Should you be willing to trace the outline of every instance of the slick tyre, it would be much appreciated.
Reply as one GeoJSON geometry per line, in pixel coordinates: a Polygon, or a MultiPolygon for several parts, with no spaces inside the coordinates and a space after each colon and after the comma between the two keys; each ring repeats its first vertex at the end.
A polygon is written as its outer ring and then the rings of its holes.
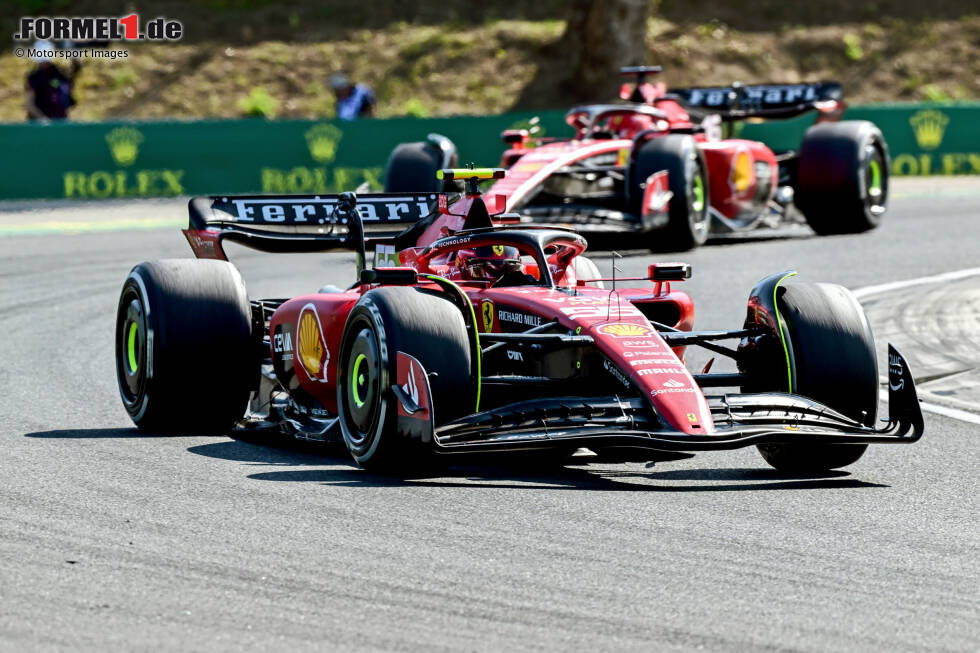
{"type": "Polygon", "coordinates": [[[168,259],[141,263],[130,272],[123,285],[118,306],[115,334],[116,371],[122,402],[136,426],[143,431],[166,433],[219,432],[227,430],[243,417],[259,365],[251,337],[251,313],[244,283],[237,269],[225,260],[168,259]]]}
{"type": "Polygon", "coordinates": [[[889,162],[887,146],[881,132],[873,123],[866,121],[844,121],[817,124],[807,130],[800,152],[794,202],[814,231],[822,235],[865,232],[878,226],[886,210],[889,184],[889,162]]]}
{"type": "Polygon", "coordinates": [[[462,315],[458,308],[445,298],[408,287],[383,287],[367,292],[350,313],[343,334],[337,371],[338,407],[343,436],[348,449],[356,462],[366,470],[403,475],[430,468],[433,456],[430,444],[399,434],[397,427],[399,400],[392,389],[397,379],[397,352],[405,353],[419,361],[427,373],[431,389],[432,409],[436,426],[474,411],[474,396],[471,381],[471,349],[462,315]]]}
{"type": "Polygon", "coordinates": [[[664,170],[668,171],[668,183],[672,196],[669,202],[669,221],[666,226],[649,233],[649,246],[655,251],[686,251],[704,244],[709,234],[709,201],[707,168],[694,139],[690,135],[672,134],[647,140],[636,147],[628,170],[627,189],[629,209],[634,216],[642,216],[642,205],[646,181],[651,174],[664,170]]]}
{"type": "MultiPolygon", "coordinates": [[[[867,426],[874,426],[878,403],[878,371],[874,340],[867,318],[861,306],[847,289],[837,285],[793,283],[784,287],[778,302],[779,312],[788,329],[796,375],[796,385],[793,392],[820,402],[867,426]]],[[[844,467],[857,461],[865,451],[868,445],[766,444],[757,446],[763,457],[771,466],[782,471],[813,473],[844,467]]]]}
{"type": "MultiPolygon", "coordinates": [[[[384,191],[390,193],[413,192],[439,192],[456,190],[452,182],[444,182],[437,179],[437,173],[442,167],[442,152],[435,146],[426,142],[402,143],[395,148],[390,156],[386,167],[384,187],[384,191]]],[[[458,166],[458,159],[454,153],[448,167],[458,166]]]]}

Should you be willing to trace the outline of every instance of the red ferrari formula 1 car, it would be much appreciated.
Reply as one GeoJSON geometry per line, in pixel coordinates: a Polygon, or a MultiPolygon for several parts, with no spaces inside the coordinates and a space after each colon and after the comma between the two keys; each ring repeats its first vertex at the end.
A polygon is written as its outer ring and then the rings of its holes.
{"type": "MultiPolygon", "coordinates": [[[[573,225],[579,231],[621,231],[644,233],[646,245],[658,250],[684,250],[703,244],[710,234],[743,231],[799,218],[787,209],[794,204],[817,234],[857,233],[877,227],[886,209],[889,165],[887,146],[878,127],[867,121],[838,121],[844,107],[840,84],[830,83],[667,89],[644,81],[646,75],[660,71],[659,67],[623,68],[625,74],[637,76],[636,85],[624,85],[620,95],[627,103],[578,106],[567,113],[566,121],[576,132],[569,140],[534,140],[523,130],[505,131],[502,136],[508,146],[501,163],[509,172],[487,192],[506,196],[508,209],[535,223],[573,225]],[[818,123],[808,130],[798,150],[775,152],[761,142],[722,137],[723,126],[742,120],[792,117],[816,110],[818,123]]],[[[433,175],[457,156],[455,147],[447,138],[433,134],[426,142],[401,144],[388,160],[385,184],[386,192],[437,188],[433,175]]]]}
{"type": "Polygon", "coordinates": [[[549,449],[569,454],[585,447],[604,460],[662,461],[687,457],[694,452],[757,445],[767,461],[779,469],[824,470],[856,462],[869,443],[909,443],[918,440],[924,427],[910,371],[898,351],[889,348],[889,419],[877,427],[878,367],[868,320],[851,293],[839,286],[790,282],[788,271],[765,278],[749,293],[746,321],[731,331],[695,331],[692,299],[674,287],[691,275],[688,264],[650,264],[644,288],[624,288],[595,277],[595,266],[583,257],[587,241],[571,230],[523,225],[479,193],[478,180],[504,177],[501,169],[440,171],[441,180],[465,180],[467,194],[451,204],[449,195],[429,193],[321,196],[254,196],[197,198],[190,202],[190,226],[184,233],[198,258],[147,262],[134,267],[123,286],[117,314],[116,363],[121,399],[137,427],[150,431],[268,430],[310,440],[343,441],[361,467],[411,474],[436,458],[465,453],[549,449]],[[239,272],[225,257],[223,243],[230,241],[271,252],[353,250],[359,253],[360,274],[346,290],[328,288],[295,298],[250,300],[239,272]],[[691,373],[684,364],[686,347],[698,346],[738,361],[735,373],[691,373]],[[376,267],[363,268],[368,246],[376,247],[376,267]]]}

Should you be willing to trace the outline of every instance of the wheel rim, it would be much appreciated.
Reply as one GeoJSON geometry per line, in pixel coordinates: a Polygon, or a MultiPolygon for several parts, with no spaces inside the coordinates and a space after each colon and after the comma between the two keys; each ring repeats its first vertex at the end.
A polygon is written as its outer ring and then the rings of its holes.
{"type": "Polygon", "coordinates": [[[353,446],[359,446],[369,439],[376,427],[379,414],[380,384],[380,371],[378,361],[378,350],[374,333],[366,327],[360,330],[352,341],[347,358],[351,363],[344,377],[344,387],[343,400],[345,404],[348,426],[353,446]]]}
{"type": "Polygon", "coordinates": [[[120,328],[118,333],[117,362],[121,391],[124,402],[128,405],[135,405],[143,394],[147,370],[147,331],[145,315],[141,302],[134,290],[130,289],[124,296],[120,309],[120,328]]]}

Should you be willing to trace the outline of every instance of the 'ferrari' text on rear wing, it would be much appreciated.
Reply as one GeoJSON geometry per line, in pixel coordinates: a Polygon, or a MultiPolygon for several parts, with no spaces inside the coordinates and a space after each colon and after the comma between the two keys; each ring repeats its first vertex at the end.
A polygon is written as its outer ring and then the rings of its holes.
{"type": "Polygon", "coordinates": [[[734,85],[727,87],[699,87],[670,89],[668,97],[673,96],[689,107],[721,114],[723,118],[739,119],[756,116],[763,117],[787,117],[818,108],[818,102],[842,102],[842,89],[840,84],[835,82],[817,82],[815,83],[786,84],[734,85]]]}
{"type": "MultiPolygon", "coordinates": [[[[198,258],[226,258],[221,246],[221,241],[230,240],[265,252],[312,252],[336,249],[357,249],[361,240],[360,234],[352,233],[352,220],[339,195],[283,195],[217,196],[192,198],[189,203],[189,226],[184,233],[198,258]]],[[[392,238],[411,225],[435,212],[438,200],[437,193],[371,193],[357,196],[356,207],[367,240],[384,240],[392,238]]]]}

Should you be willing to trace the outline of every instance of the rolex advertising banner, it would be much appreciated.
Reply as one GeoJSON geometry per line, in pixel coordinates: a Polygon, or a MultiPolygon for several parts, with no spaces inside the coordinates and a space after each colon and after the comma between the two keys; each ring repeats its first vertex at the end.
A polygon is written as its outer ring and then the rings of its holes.
{"type": "Polygon", "coordinates": [[[504,148],[499,136],[502,129],[538,126],[539,133],[564,129],[563,112],[551,112],[548,125],[531,113],[433,119],[410,118],[349,122],[288,120],[284,121],[238,120],[169,122],[0,124],[0,199],[23,198],[55,198],[96,199],[256,193],[293,194],[328,193],[354,189],[365,181],[374,189],[382,188],[384,168],[391,150],[402,141],[424,141],[428,133],[440,133],[452,139],[459,147],[462,164],[496,165],[504,148]]]}
{"type": "MultiPolygon", "coordinates": [[[[843,120],[870,120],[880,128],[888,144],[893,175],[980,175],[980,103],[944,103],[940,104],[902,104],[852,107],[846,110],[843,120]]],[[[741,138],[762,140],[775,150],[798,149],[806,128],[814,123],[815,116],[811,114],[795,119],[742,125],[734,131],[741,138]]]]}
{"type": "MultiPolygon", "coordinates": [[[[385,163],[392,149],[401,141],[424,140],[428,133],[441,133],[457,143],[461,164],[496,165],[504,148],[498,136],[503,129],[537,126],[537,136],[560,137],[572,135],[560,111],[483,116],[422,119],[409,118],[364,120],[354,122],[289,120],[285,121],[241,120],[170,122],[0,124],[0,199],[55,198],[94,199],[259,193],[327,193],[353,189],[366,181],[374,190],[382,187],[385,163]]],[[[980,174],[980,104],[956,104],[856,106],[847,110],[844,119],[866,119],[875,122],[882,130],[889,145],[895,175],[949,175],[980,174]]],[[[797,149],[813,114],[792,120],[735,124],[734,136],[764,141],[777,150],[797,149]]]]}

